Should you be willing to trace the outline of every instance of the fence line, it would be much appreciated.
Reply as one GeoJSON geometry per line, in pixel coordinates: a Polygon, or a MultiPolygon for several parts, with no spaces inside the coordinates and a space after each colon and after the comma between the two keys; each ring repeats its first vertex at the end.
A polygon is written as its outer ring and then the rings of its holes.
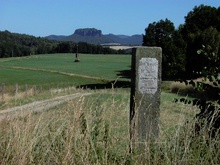
{"type": "MultiPolygon", "coordinates": [[[[44,90],[42,85],[30,85],[26,84],[24,85],[19,85],[17,82],[16,84],[11,86],[12,85],[6,86],[5,83],[1,83],[0,86],[0,101],[5,101],[9,98],[13,98],[17,99],[17,98],[21,97],[22,94],[24,98],[25,97],[36,95],[40,93],[44,90]]],[[[50,88],[45,88],[46,92],[48,90],[52,90],[54,92],[58,91],[56,92],[63,91],[54,88],[48,87],[50,88]]],[[[65,93],[67,88],[70,92],[73,88],[72,88],[69,86],[63,86],[59,88],[64,89],[65,93]]],[[[76,89],[75,88],[73,85],[74,89],[76,89]]]]}
{"type": "MultiPolygon", "coordinates": [[[[19,87],[22,87],[17,84],[19,83],[16,83],[14,87],[14,90],[13,88],[9,90],[12,92],[8,92],[12,94],[11,95],[15,97],[16,100],[19,94],[19,90],[21,92],[23,91],[26,97],[28,96],[28,91],[31,90],[31,87],[29,90],[29,86],[26,84],[25,83],[24,90],[20,90],[22,89],[19,87]]],[[[4,83],[2,83],[0,87],[0,91],[1,95],[0,93],[1,96],[0,101],[2,100],[3,102],[5,99],[6,91],[6,87],[4,83]]],[[[32,86],[32,91],[31,93],[34,95],[36,95],[38,92],[37,90],[37,86],[35,85],[32,86]]],[[[39,88],[39,92],[41,92],[43,91],[42,86],[42,84],[39,88]]]]}

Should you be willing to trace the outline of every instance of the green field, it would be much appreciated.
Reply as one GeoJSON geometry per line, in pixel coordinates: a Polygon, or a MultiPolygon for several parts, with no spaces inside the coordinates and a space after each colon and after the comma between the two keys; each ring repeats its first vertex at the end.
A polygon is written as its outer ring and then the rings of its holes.
{"type": "Polygon", "coordinates": [[[75,63],[75,54],[47,54],[45,55],[34,55],[28,58],[24,57],[20,58],[0,59],[0,81],[6,85],[12,85],[16,83],[23,84],[38,84],[42,85],[47,84],[53,84],[60,83],[76,85],[82,85],[94,83],[101,83],[104,81],[112,81],[119,78],[120,71],[129,70],[131,61],[131,55],[100,55],[80,54],[80,62],[75,63]]]}

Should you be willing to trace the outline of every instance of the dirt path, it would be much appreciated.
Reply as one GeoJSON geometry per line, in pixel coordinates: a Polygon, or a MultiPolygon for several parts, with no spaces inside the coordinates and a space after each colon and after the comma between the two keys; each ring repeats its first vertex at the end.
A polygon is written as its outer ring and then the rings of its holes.
{"type": "Polygon", "coordinates": [[[76,98],[85,96],[90,95],[92,94],[90,93],[77,93],[73,94],[64,96],[57,97],[52,99],[49,99],[41,101],[37,101],[24,105],[15,107],[0,111],[0,121],[4,119],[10,119],[15,117],[24,115],[26,111],[27,112],[34,112],[47,110],[51,108],[61,104],[69,101],[76,98]]]}

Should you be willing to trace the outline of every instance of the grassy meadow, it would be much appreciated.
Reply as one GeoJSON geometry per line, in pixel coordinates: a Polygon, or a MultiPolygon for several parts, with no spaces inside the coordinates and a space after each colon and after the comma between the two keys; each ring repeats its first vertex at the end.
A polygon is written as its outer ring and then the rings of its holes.
{"type": "Polygon", "coordinates": [[[108,87],[102,86],[98,89],[80,88],[81,86],[104,84],[120,81],[125,83],[130,81],[121,73],[126,73],[130,69],[131,55],[96,55],[80,54],[80,62],[74,63],[75,58],[74,54],[52,54],[50,55],[34,55],[30,57],[0,59],[0,82],[5,84],[4,88],[5,96],[3,99],[0,94],[0,113],[2,109],[37,101],[77,92],[88,92],[92,93],[91,95],[77,98],[42,112],[28,112],[22,117],[14,118],[10,120],[0,120],[0,164],[14,164],[18,165],[29,164],[122,164],[130,165],[137,164],[181,164],[219,164],[220,160],[219,139],[208,139],[206,129],[202,130],[202,135],[197,137],[193,129],[195,123],[194,119],[197,109],[191,105],[185,105],[181,103],[174,103],[173,98],[187,97],[187,90],[192,91],[182,85],[171,82],[163,82],[161,95],[160,136],[156,141],[146,144],[146,150],[141,153],[129,153],[129,107],[130,91],[129,87],[125,88],[108,87]],[[19,84],[18,96],[14,97],[15,83],[19,84]],[[34,84],[39,91],[34,94],[30,92],[34,84]],[[25,85],[28,84],[28,94],[25,94],[25,85]],[[177,94],[184,90],[184,96],[177,94]]]}
{"type": "MultiPolygon", "coordinates": [[[[120,71],[130,69],[130,61],[131,55],[94,55],[80,54],[79,58],[80,58],[81,62],[77,63],[78,62],[74,63],[75,58],[75,54],[53,54],[47,55],[35,55],[25,58],[26,57],[16,58],[12,58],[11,60],[5,59],[0,60],[0,65],[2,68],[6,67],[10,68],[17,67],[16,70],[29,69],[29,71],[47,72],[54,72],[58,74],[66,73],[66,75],[71,74],[86,76],[96,79],[97,78],[99,79],[110,80],[118,78],[117,74],[120,74],[120,71]]],[[[34,75],[36,72],[32,76],[31,79],[37,79],[34,75]]],[[[24,72],[20,74],[25,74],[24,72]]],[[[50,81],[53,82],[53,80],[50,81]]]]}

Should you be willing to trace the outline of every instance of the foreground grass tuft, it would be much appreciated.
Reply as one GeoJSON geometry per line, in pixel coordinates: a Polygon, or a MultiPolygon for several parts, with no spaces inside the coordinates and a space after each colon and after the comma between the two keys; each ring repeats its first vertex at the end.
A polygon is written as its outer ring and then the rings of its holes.
{"type": "Polygon", "coordinates": [[[0,156],[1,164],[14,164],[18,165],[22,164],[219,164],[220,160],[219,140],[218,137],[210,139],[206,136],[206,130],[201,130],[200,135],[195,134],[193,127],[195,122],[192,116],[186,110],[193,107],[186,107],[182,104],[175,104],[170,100],[170,96],[162,92],[162,98],[167,101],[162,101],[161,110],[161,137],[154,142],[150,143],[146,143],[146,148],[144,152],[138,153],[139,152],[129,153],[129,123],[128,119],[129,109],[129,95],[126,91],[104,90],[87,97],[82,97],[69,102],[44,112],[31,114],[31,113],[22,118],[18,118],[8,121],[1,121],[0,126],[0,156]],[[170,121],[166,120],[169,115],[170,121]]]}

